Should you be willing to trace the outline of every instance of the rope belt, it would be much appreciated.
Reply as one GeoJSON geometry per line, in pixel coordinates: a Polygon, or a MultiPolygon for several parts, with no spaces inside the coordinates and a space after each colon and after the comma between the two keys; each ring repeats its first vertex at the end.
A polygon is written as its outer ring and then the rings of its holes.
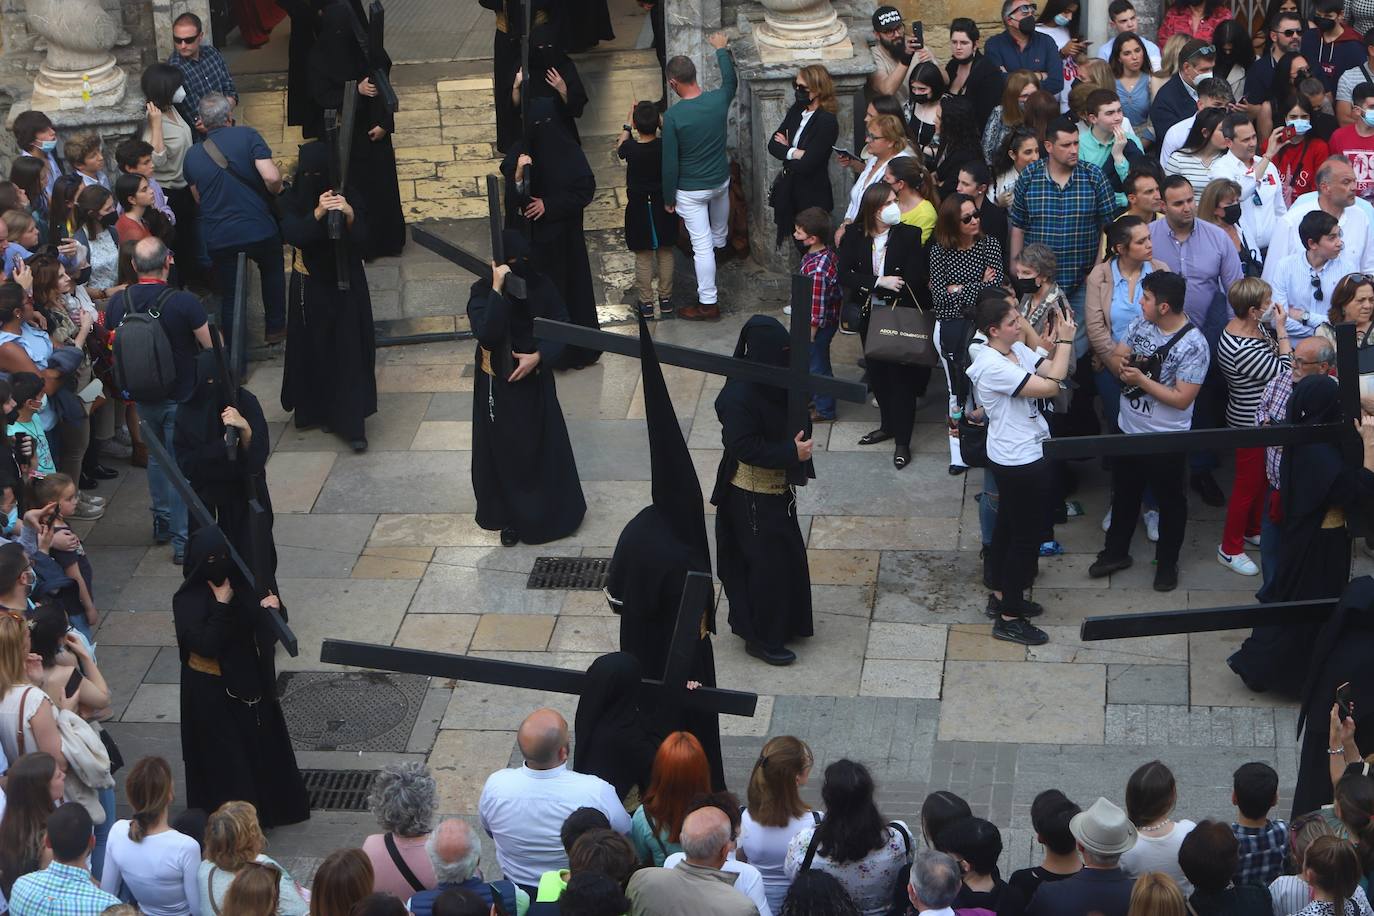
{"type": "Polygon", "coordinates": [[[193,652],[190,653],[187,661],[188,667],[195,671],[205,674],[219,677],[222,676],[222,671],[219,663],[217,659],[205,657],[193,652]]]}
{"type": "Polygon", "coordinates": [[[479,347],[480,355],[480,370],[489,376],[494,377],[494,372],[491,361],[491,353],[488,349],[479,347]]]}
{"type": "Polygon", "coordinates": [[[758,467],[740,461],[731,480],[732,485],[748,492],[767,495],[781,495],[789,492],[785,470],[758,467]]]}

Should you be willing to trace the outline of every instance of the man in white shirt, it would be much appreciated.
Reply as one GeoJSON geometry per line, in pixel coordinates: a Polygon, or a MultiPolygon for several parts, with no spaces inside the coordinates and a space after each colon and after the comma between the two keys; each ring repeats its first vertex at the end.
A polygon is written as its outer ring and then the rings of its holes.
{"type": "Polygon", "coordinates": [[[559,835],[564,821],[576,808],[591,807],[603,811],[615,831],[628,834],[632,823],[613,787],[596,776],[575,773],[568,768],[569,732],[566,720],[555,710],[541,707],[530,714],[519,727],[517,743],[525,762],[521,767],[498,770],[486,779],[479,801],[479,814],[482,827],[494,839],[498,862],[505,877],[532,894],[543,872],[566,868],[568,860],[559,835]]]}
{"type": "Polygon", "coordinates": [[[1153,71],[1159,71],[1161,67],[1161,49],[1139,31],[1137,12],[1130,0],[1112,0],[1108,9],[1111,24],[1115,30],[1113,35],[1100,46],[1097,57],[1105,61],[1109,60],[1117,36],[1127,33],[1134,33],[1144,48],[1153,71]]]}
{"type": "Polygon", "coordinates": [[[1305,250],[1291,252],[1276,266],[1271,283],[1274,303],[1284,306],[1288,312],[1286,326],[1290,338],[1299,339],[1310,336],[1327,319],[1333,290],[1344,276],[1357,268],[1344,257],[1342,231],[1335,217],[1319,209],[1305,215],[1299,225],[1299,239],[1305,250]]]}
{"type": "Polygon", "coordinates": [[[1367,55],[1366,61],[1345,71],[1338,80],[1335,98],[1335,114],[1339,123],[1345,125],[1354,123],[1358,117],[1354,109],[1352,95],[1354,88],[1362,82],[1374,82],[1374,29],[1370,29],[1364,34],[1363,39],[1367,55]]]}
{"type": "MultiPolygon", "coordinates": [[[[1210,108],[1224,108],[1235,102],[1233,90],[1224,78],[1208,76],[1198,82],[1195,93],[1198,111],[1210,108]]],[[[1160,163],[1166,163],[1172,154],[1183,146],[1196,119],[1194,115],[1178,122],[1168,129],[1161,143],[1160,163]]]]}
{"type": "Polygon", "coordinates": [[[1316,176],[1317,190],[1315,194],[1304,195],[1295,200],[1275,229],[1265,263],[1263,278],[1273,286],[1279,263],[1290,253],[1304,250],[1298,238],[1298,226],[1305,215],[1319,208],[1337,218],[1342,233],[1345,257],[1360,271],[1374,271],[1374,235],[1371,231],[1370,220],[1356,202],[1357,184],[1353,169],[1343,156],[1331,156],[1318,168],[1316,176]]]}
{"type": "Polygon", "coordinates": [[[950,855],[932,850],[924,850],[917,855],[911,867],[908,888],[908,896],[916,912],[928,916],[953,916],[954,912],[951,905],[957,897],[961,886],[961,872],[958,864],[950,855]]]}
{"type": "Polygon", "coordinates": [[[1270,160],[1284,144],[1280,141],[1281,127],[1271,134],[1265,157],[1256,159],[1258,131],[1247,115],[1236,112],[1227,115],[1221,124],[1230,152],[1216,159],[1211,168],[1211,178],[1225,178],[1237,182],[1241,188],[1241,230],[1262,252],[1269,247],[1277,221],[1288,211],[1282,191],[1282,179],[1277,168],[1270,160]]]}

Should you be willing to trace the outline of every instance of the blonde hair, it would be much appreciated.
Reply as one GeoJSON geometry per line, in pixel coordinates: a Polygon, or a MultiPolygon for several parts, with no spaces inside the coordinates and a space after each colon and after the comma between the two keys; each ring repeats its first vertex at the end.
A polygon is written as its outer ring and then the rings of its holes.
{"type": "Polygon", "coordinates": [[[5,612],[0,612],[0,697],[5,696],[13,687],[30,684],[25,669],[26,648],[29,632],[29,621],[25,619],[15,619],[5,612]]]}
{"type": "Polygon", "coordinates": [[[1146,872],[1137,878],[1131,893],[1128,916],[1188,916],[1188,907],[1187,902],[1180,888],[1173,878],[1163,872],[1146,872]]]}
{"type": "Polygon", "coordinates": [[[255,806],[245,801],[227,801],[213,813],[207,821],[204,836],[204,859],[225,871],[235,872],[245,865],[256,860],[266,847],[265,837],[261,831],[255,806]]]}
{"type": "Polygon", "coordinates": [[[869,137],[886,140],[893,145],[892,155],[895,155],[908,147],[909,139],[901,120],[894,115],[878,115],[870,124],[868,129],[869,137]]]}
{"type": "Polygon", "coordinates": [[[281,873],[279,868],[271,864],[254,862],[245,864],[234,877],[225,893],[220,909],[227,916],[275,916],[278,908],[281,873]]]}
{"type": "Polygon", "coordinates": [[[31,214],[22,210],[6,210],[0,218],[5,222],[8,241],[17,241],[26,231],[34,226],[35,222],[31,214]]]}
{"type": "Polygon", "coordinates": [[[1117,92],[1115,78],[1108,63],[1100,58],[1094,57],[1084,63],[1078,65],[1079,69],[1079,75],[1076,85],[1083,84],[1091,85],[1095,89],[1105,89],[1117,92]]]}
{"type": "Polygon", "coordinates": [[[799,74],[809,88],[811,96],[817,103],[818,108],[831,113],[837,112],[838,105],[832,77],[825,66],[818,64],[811,64],[801,68],[799,74]]]}
{"type": "Polygon", "coordinates": [[[779,736],[769,740],[764,746],[752,770],[747,789],[748,810],[753,820],[762,826],[785,827],[792,820],[805,814],[810,808],[800,799],[798,777],[813,766],[814,758],[811,750],[805,742],[795,736],[779,736]]]}
{"type": "Polygon", "coordinates": [[[1193,36],[1180,32],[1172,35],[1166,40],[1161,49],[1161,63],[1159,68],[1153,72],[1156,77],[1167,80],[1177,73],[1179,64],[1179,57],[1183,47],[1193,36]]]}
{"type": "Polygon", "coordinates": [[[1231,284],[1227,294],[1229,302],[1235,315],[1240,318],[1245,318],[1253,309],[1262,309],[1264,302],[1272,297],[1272,288],[1265,280],[1252,277],[1244,277],[1231,284]]]}

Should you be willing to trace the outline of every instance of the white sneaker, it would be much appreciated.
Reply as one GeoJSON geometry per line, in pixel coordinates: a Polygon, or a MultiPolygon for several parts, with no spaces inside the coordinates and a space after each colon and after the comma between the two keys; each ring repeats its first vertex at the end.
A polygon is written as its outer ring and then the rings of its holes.
{"type": "Polygon", "coordinates": [[[1241,575],[1250,576],[1258,575],[1260,568],[1243,552],[1236,555],[1227,555],[1218,547],[1217,556],[1217,561],[1222,565],[1241,575]]]}
{"type": "Polygon", "coordinates": [[[116,429],[112,440],[124,446],[131,446],[132,443],[129,431],[126,426],[121,426],[116,429]]]}
{"type": "Polygon", "coordinates": [[[1252,536],[1246,535],[1244,538],[1245,543],[1253,547],[1259,547],[1261,544],[1261,536],[1252,536]]]}
{"type": "Polygon", "coordinates": [[[84,503],[79,501],[75,511],[70,518],[78,520],[95,520],[101,518],[105,511],[103,507],[96,507],[89,503],[84,503]]]}
{"type": "Polygon", "coordinates": [[[1112,510],[1110,506],[1108,511],[1101,522],[1101,528],[1104,533],[1110,530],[1112,517],[1112,510]]]}
{"type": "Polygon", "coordinates": [[[789,305],[783,307],[782,311],[785,316],[790,316],[792,313],[792,307],[789,305]]]}
{"type": "Polygon", "coordinates": [[[1159,512],[1156,510],[1146,510],[1143,514],[1148,540],[1152,542],[1158,542],[1159,538],[1159,512]]]}
{"type": "Polygon", "coordinates": [[[119,443],[116,439],[103,440],[99,445],[98,452],[102,457],[123,458],[129,458],[132,453],[132,449],[130,445],[119,443]]]}
{"type": "Polygon", "coordinates": [[[103,508],[109,500],[105,497],[95,496],[82,492],[79,496],[79,503],[83,503],[94,506],[98,508],[103,508]]]}
{"type": "Polygon", "coordinates": [[[870,399],[871,406],[875,408],[880,407],[878,400],[875,396],[870,399]]]}

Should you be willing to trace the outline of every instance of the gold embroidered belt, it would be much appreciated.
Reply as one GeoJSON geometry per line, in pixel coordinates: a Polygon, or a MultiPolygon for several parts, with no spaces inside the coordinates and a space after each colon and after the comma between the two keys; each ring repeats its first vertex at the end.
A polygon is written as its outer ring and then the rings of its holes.
{"type": "Polygon", "coordinates": [[[1342,508],[1338,506],[1334,506],[1327,511],[1322,521],[1321,526],[1322,529],[1331,529],[1344,527],[1346,523],[1344,512],[1342,508]]]}
{"type": "MultiPolygon", "coordinates": [[[[549,21],[549,13],[543,10],[533,11],[532,20],[532,28],[545,24],[549,21]]],[[[503,10],[496,13],[496,27],[498,31],[505,33],[509,31],[507,19],[505,12],[503,10]]]]}
{"type": "Polygon", "coordinates": [[[788,487],[785,470],[758,467],[740,461],[730,482],[735,486],[749,492],[768,495],[780,495],[788,492],[788,487]]]}
{"type": "Polygon", "coordinates": [[[193,652],[188,655],[187,665],[193,670],[202,673],[215,676],[222,676],[222,671],[219,663],[217,659],[205,657],[193,652]]]}

